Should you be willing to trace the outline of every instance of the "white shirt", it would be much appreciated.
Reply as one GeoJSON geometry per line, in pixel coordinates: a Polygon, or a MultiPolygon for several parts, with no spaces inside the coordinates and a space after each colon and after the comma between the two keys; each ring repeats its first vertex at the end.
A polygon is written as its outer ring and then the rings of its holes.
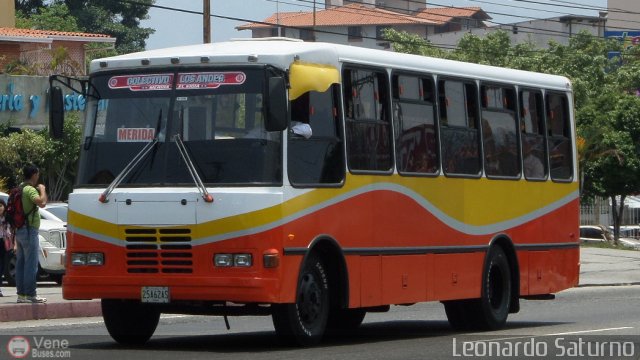
{"type": "Polygon", "coordinates": [[[292,121],[291,124],[291,129],[293,133],[304,137],[308,140],[312,135],[312,129],[309,124],[301,122],[296,121],[292,121]]]}

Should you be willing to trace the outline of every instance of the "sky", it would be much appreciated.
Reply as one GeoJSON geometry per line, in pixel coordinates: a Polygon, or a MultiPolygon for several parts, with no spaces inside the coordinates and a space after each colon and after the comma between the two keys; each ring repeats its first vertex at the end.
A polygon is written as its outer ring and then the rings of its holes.
{"type": "MultiPolygon", "coordinates": [[[[532,18],[550,18],[569,14],[578,15],[598,16],[598,10],[581,9],[575,6],[606,8],[606,0],[453,0],[429,0],[428,5],[433,6],[441,6],[480,7],[492,17],[494,22],[498,24],[526,21],[532,18]]],[[[184,13],[152,7],[149,12],[149,19],[142,21],[141,26],[155,29],[155,33],[151,35],[147,41],[147,49],[152,49],[201,43],[203,39],[202,29],[203,25],[202,15],[184,13]]],[[[313,5],[311,0],[212,0],[211,5],[211,14],[234,18],[261,21],[278,11],[312,11],[313,5]]],[[[212,42],[218,42],[236,38],[252,36],[250,30],[238,31],[234,28],[246,22],[211,17],[212,42]]],[[[203,8],[203,0],[156,0],[156,5],[193,11],[202,12],[203,8]]],[[[323,8],[324,0],[318,0],[318,9],[323,8]]]]}

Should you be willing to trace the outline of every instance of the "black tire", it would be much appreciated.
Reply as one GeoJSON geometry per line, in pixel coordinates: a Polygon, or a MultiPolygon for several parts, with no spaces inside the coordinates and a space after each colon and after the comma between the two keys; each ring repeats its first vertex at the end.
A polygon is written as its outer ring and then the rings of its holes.
{"type": "Polygon", "coordinates": [[[330,314],[327,327],[333,331],[350,330],[354,330],[358,328],[362,323],[366,315],[366,311],[363,309],[334,309],[330,314]]]}
{"type": "Polygon", "coordinates": [[[160,316],[160,312],[152,306],[133,301],[106,299],[102,299],[101,304],[103,318],[108,331],[112,338],[117,342],[124,345],[141,345],[147,342],[154,333],[159,321],[160,316]]]}
{"type": "Polygon", "coordinates": [[[477,322],[478,328],[488,330],[495,330],[501,328],[505,325],[509,312],[511,301],[511,288],[512,284],[510,267],[505,253],[500,247],[494,246],[489,251],[485,264],[483,275],[482,295],[478,302],[477,322]]]}
{"type": "Polygon", "coordinates": [[[495,330],[503,327],[508,317],[511,300],[511,288],[512,284],[509,263],[503,250],[497,246],[491,248],[487,255],[483,272],[481,294],[481,298],[477,299],[447,301],[443,302],[448,320],[452,328],[456,330],[495,330]]]}
{"type": "Polygon", "coordinates": [[[277,335],[287,344],[305,346],[316,345],[321,341],[326,329],[330,309],[328,280],[324,265],[320,258],[311,254],[302,267],[298,282],[295,304],[272,304],[272,319],[277,335]]]}
{"type": "Polygon", "coordinates": [[[10,286],[16,286],[15,274],[16,268],[16,258],[15,253],[12,249],[7,256],[6,261],[6,265],[4,275],[4,277],[9,287],[10,286]]]}
{"type": "Polygon", "coordinates": [[[475,299],[471,300],[463,300],[447,301],[443,302],[445,308],[445,312],[450,325],[454,330],[459,331],[471,330],[476,322],[474,318],[473,310],[475,309],[475,304],[474,306],[475,299]]]}
{"type": "Polygon", "coordinates": [[[50,274],[50,277],[52,281],[56,282],[57,285],[62,285],[63,279],[64,274],[50,274]]]}

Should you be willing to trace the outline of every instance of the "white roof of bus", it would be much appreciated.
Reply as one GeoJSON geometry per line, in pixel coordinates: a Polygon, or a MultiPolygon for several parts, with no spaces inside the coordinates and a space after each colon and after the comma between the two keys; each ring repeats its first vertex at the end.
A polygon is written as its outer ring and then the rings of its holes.
{"type": "Polygon", "coordinates": [[[266,39],[232,40],[232,41],[153,50],[93,60],[91,64],[91,72],[124,68],[147,68],[173,66],[171,60],[178,57],[180,65],[208,65],[202,62],[202,58],[209,58],[209,64],[270,64],[286,70],[297,55],[301,61],[312,63],[327,64],[340,68],[340,62],[388,67],[410,71],[415,71],[452,76],[460,76],[489,81],[524,84],[531,86],[560,90],[570,90],[570,81],[564,77],[476,64],[370,49],[329,43],[296,41],[291,39],[275,38],[266,39]],[[250,55],[257,55],[257,62],[249,62],[250,55]],[[149,65],[140,64],[143,59],[149,60],[149,65]],[[107,66],[101,68],[101,63],[107,66]]]}

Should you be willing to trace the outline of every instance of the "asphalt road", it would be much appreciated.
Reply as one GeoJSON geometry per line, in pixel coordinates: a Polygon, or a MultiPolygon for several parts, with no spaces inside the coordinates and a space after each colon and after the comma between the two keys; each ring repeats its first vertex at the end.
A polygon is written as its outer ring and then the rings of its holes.
{"type": "Polygon", "coordinates": [[[52,355],[47,358],[98,359],[342,359],[448,359],[464,357],[487,358],[504,358],[515,355],[520,359],[532,354],[539,358],[570,358],[577,354],[579,358],[593,358],[605,354],[599,358],[640,358],[640,286],[615,286],[576,288],[559,294],[554,301],[522,301],[521,313],[511,315],[506,328],[500,331],[480,333],[455,333],[449,327],[441,304],[431,303],[393,307],[389,313],[368,314],[362,327],[354,332],[330,336],[318,347],[302,349],[279,346],[269,317],[244,317],[230,318],[231,330],[227,330],[221,317],[183,316],[164,316],[153,338],[144,347],[124,348],[110,340],[100,318],[45,320],[0,324],[0,359],[11,359],[6,349],[11,338],[17,335],[24,336],[37,351],[36,355],[52,355]],[[51,340],[48,348],[43,340],[51,340]]]}

